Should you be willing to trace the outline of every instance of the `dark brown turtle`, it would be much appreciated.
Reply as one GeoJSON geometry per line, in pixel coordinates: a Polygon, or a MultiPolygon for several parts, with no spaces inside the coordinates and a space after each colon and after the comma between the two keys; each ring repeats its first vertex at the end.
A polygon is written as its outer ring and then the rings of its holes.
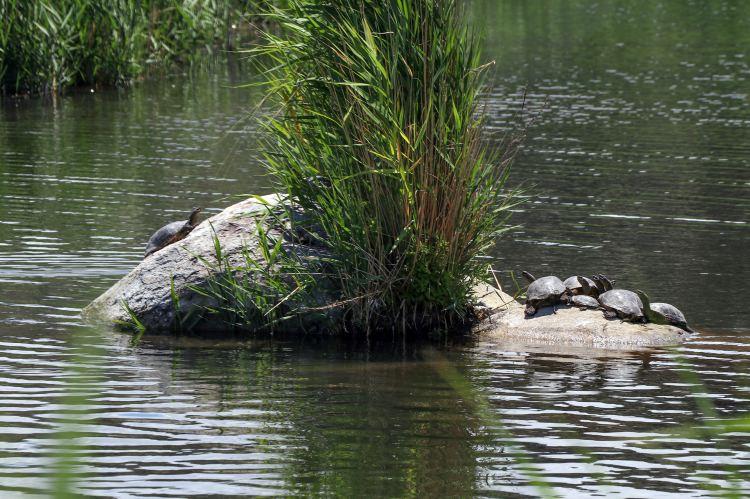
{"type": "Polygon", "coordinates": [[[632,322],[644,322],[645,318],[643,311],[643,304],[637,294],[631,291],[620,289],[612,289],[605,292],[599,296],[599,302],[604,310],[604,316],[609,319],[618,318],[632,322]]]}
{"type": "Polygon", "coordinates": [[[563,283],[571,292],[573,296],[582,295],[586,295],[596,297],[599,293],[596,284],[593,280],[583,276],[571,276],[564,281],[563,283]]]}
{"type": "Polygon", "coordinates": [[[198,225],[197,221],[198,215],[202,210],[201,206],[193,209],[187,220],[178,221],[170,223],[161,228],[154,233],[149,240],[144,254],[144,258],[173,243],[183,239],[198,225]]]}
{"type": "Polygon", "coordinates": [[[657,324],[670,324],[690,333],[695,333],[696,331],[689,327],[683,313],[678,309],[672,305],[667,303],[651,303],[647,294],[640,290],[635,290],[643,304],[643,313],[648,321],[657,324]]]}
{"type": "Polygon", "coordinates": [[[547,276],[537,279],[529,273],[524,271],[522,274],[530,283],[526,293],[527,298],[526,300],[525,315],[529,317],[535,315],[540,308],[547,306],[553,306],[562,303],[567,304],[570,298],[570,292],[559,278],[552,276],[547,276]]]}
{"type": "Polygon", "coordinates": [[[591,296],[587,295],[574,295],[570,301],[570,305],[577,307],[581,309],[596,309],[600,307],[600,305],[597,299],[591,296]]]}

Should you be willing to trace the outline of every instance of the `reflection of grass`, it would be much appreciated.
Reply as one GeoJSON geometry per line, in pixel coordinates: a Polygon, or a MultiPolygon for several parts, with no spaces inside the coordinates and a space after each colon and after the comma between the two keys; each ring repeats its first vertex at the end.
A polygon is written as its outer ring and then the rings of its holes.
{"type": "MultiPolygon", "coordinates": [[[[675,349],[672,349],[675,359],[680,366],[678,373],[689,387],[697,408],[703,419],[701,426],[687,425],[669,432],[670,435],[696,438],[703,440],[711,440],[719,448],[724,438],[724,434],[732,432],[750,433],[750,414],[727,419],[721,419],[715,406],[698,374],[688,360],[675,349]]],[[[746,497],[746,492],[742,488],[747,479],[746,475],[740,474],[739,470],[727,464],[721,467],[728,477],[730,488],[725,488],[721,484],[713,483],[709,480],[704,482],[704,486],[721,496],[731,498],[739,498],[746,497]]]]}
{"type": "Polygon", "coordinates": [[[526,453],[522,447],[513,442],[513,437],[509,430],[504,428],[496,413],[485,396],[478,391],[448,360],[437,352],[433,350],[425,355],[431,360],[434,368],[444,381],[449,384],[459,397],[471,406],[487,430],[503,443],[509,458],[513,459],[516,468],[523,474],[530,485],[536,488],[541,497],[551,497],[555,495],[551,486],[545,478],[534,465],[532,458],[526,453]]]}
{"type": "MultiPolygon", "coordinates": [[[[502,425],[496,409],[480,391],[443,356],[433,350],[427,357],[431,359],[435,370],[455,391],[461,399],[469,403],[487,430],[503,444],[505,450],[515,463],[515,467],[524,475],[529,485],[536,487],[540,496],[556,496],[554,489],[535,465],[533,457],[514,441],[512,433],[502,425]]],[[[689,363],[677,350],[671,350],[681,367],[678,372],[686,384],[691,387],[692,396],[703,419],[701,425],[689,424],[662,432],[662,436],[645,439],[644,445],[658,447],[658,438],[692,438],[703,441],[712,441],[719,449],[726,433],[750,433],[750,415],[746,414],[733,418],[719,419],[719,414],[694,368],[689,363]]],[[[727,464],[719,467],[726,475],[726,482],[709,477],[700,484],[717,496],[735,499],[746,497],[747,490],[742,487],[747,484],[747,477],[735,466],[727,464]]],[[[580,448],[576,450],[591,467],[591,479],[599,486],[603,488],[611,484],[606,474],[596,471],[595,465],[598,458],[587,449],[580,448]]]]}
{"type": "Polygon", "coordinates": [[[72,353],[67,359],[63,374],[64,386],[63,384],[64,395],[61,401],[60,418],[57,422],[58,428],[53,434],[50,443],[50,452],[52,473],[49,488],[50,495],[58,498],[81,497],[76,491],[76,483],[80,476],[80,469],[85,465],[86,447],[80,440],[86,436],[85,426],[81,421],[80,415],[88,413],[87,405],[92,395],[92,391],[97,389],[101,379],[98,375],[101,371],[101,353],[95,345],[101,339],[95,329],[79,329],[73,333],[68,348],[72,353]],[[84,333],[92,333],[94,336],[84,336],[84,333]]]}
{"type": "MultiPolygon", "coordinates": [[[[394,441],[388,432],[370,433],[375,429],[383,430],[383,420],[393,422],[398,435],[411,435],[435,421],[445,421],[443,414],[433,418],[436,411],[449,408],[463,416],[453,424],[468,431],[459,440],[440,444],[458,446],[458,452],[467,461],[460,461],[461,473],[471,473],[472,465],[481,466],[482,456],[464,450],[478,441],[473,437],[478,433],[491,437],[493,457],[511,460],[511,470],[521,474],[499,471],[493,477],[499,486],[502,479],[535,487],[534,493],[540,496],[555,496],[555,475],[548,476],[535,461],[538,457],[519,443],[501,421],[502,411],[479,390],[473,381],[454,366],[447,357],[429,348],[418,350],[441,380],[451,387],[456,396],[440,396],[435,401],[423,394],[417,404],[411,395],[411,386],[402,391],[395,406],[392,398],[382,405],[383,415],[372,411],[372,398],[394,389],[389,382],[374,388],[366,375],[374,369],[401,374],[389,376],[388,381],[403,377],[403,362],[352,362],[350,353],[343,357],[350,360],[341,364],[330,362],[331,354],[312,368],[304,355],[279,361],[289,366],[284,372],[274,371],[274,355],[266,353],[260,356],[239,355],[231,370],[237,378],[229,378],[234,383],[272,383],[269,393],[274,394],[263,408],[284,414],[284,423],[299,424],[303,441],[299,456],[292,455],[292,471],[287,478],[294,490],[310,493],[332,487],[337,491],[372,490],[363,484],[352,484],[346,480],[367,480],[373,478],[351,470],[363,463],[381,466],[394,476],[377,475],[377,479],[389,479],[390,484],[402,480],[409,491],[433,490],[429,484],[412,482],[428,476],[435,480],[446,480],[445,476],[433,471],[435,467],[455,465],[456,454],[441,450],[431,454],[421,452],[426,447],[402,446],[397,454],[391,447],[394,441]],[[331,402],[344,403],[340,395],[342,379],[351,387],[362,381],[361,398],[346,397],[347,406],[329,406],[331,402]],[[279,396],[279,390],[286,384],[294,400],[279,396]],[[306,473],[305,485],[295,482],[300,471],[306,473]],[[352,441],[352,426],[363,433],[357,433],[352,441]],[[409,414],[398,413],[405,406],[409,407],[409,414]],[[301,396],[310,387],[313,394],[301,396]],[[448,459],[437,464],[430,459],[448,459]],[[360,455],[351,455],[353,446],[360,455]]],[[[84,428],[76,427],[76,419],[84,409],[87,400],[83,390],[88,390],[97,371],[96,354],[91,346],[78,346],[66,372],[67,394],[60,430],[56,433],[54,483],[62,496],[74,489],[77,471],[85,455],[83,446],[76,440],[85,434],[84,428]]],[[[750,432],[750,416],[746,415],[719,421],[715,419],[719,413],[709,399],[702,403],[696,399],[706,398],[695,368],[681,374],[687,382],[694,383],[693,391],[699,411],[708,421],[664,430],[662,437],[690,437],[705,441],[724,438],[727,432],[750,432]]],[[[707,492],[724,497],[743,497],[742,476],[732,465],[716,465],[727,472],[726,481],[713,475],[694,487],[705,487],[707,492]]],[[[195,379],[209,379],[216,373],[218,357],[194,343],[196,365],[190,365],[188,376],[195,379]]],[[[592,468],[590,485],[605,493],[610,483],[606,474],[596,474],[592,468]]],[[[257,396],[257,391],[235,392],[230,396],[242,403],[257,396]]],[[[663,459],[651,454],[640,474],[650,473],[648,462],[660,463],[663,459]]],[[[593,464],[598,457],[580,449],[579,454],[593,464]]],[[[279,450],[273,442],[260,444],[265,451],[275,452],[279,450]]],[[[339,341],[331,347],[331,352],[341,353],[343,345],[339,341]]],[[[461,491],[471,491],[471,481],[461,483],[461,491]]],[[[421,371],[426,378],[430,378],[418,364],[408,366],[421,371]]],[[[656,436],[653,443],[646,440],[644,445],[660,445],[656,436]]],[[[89,344],[97,342],[95,337],[84,341],[89,344]]],[[[383,381],[384,377],[380,374],[372,378],[383,381]]],[[[226,397],[227,390],[216,390],[226,397]]],[[[568,492],[564,483],[559,491],[568,492]]],[[[437,434],[433,426],[428,434],[437,434]]]]}

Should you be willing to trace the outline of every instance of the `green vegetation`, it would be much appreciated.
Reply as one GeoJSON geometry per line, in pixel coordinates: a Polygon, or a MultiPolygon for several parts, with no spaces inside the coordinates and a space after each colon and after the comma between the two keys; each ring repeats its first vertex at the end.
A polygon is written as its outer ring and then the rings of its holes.
{"type": "MultiPolygon", "coordinates": [[[[309,304],[315,299],[311,292],[317,288],[316,275],[309,266],[296,257],[283,251],[281,239],[274,238],[263,228],[263,220],[258,220],[257,227],[259,246],[257,253],[247,248],[243,249],[240,260],[235,262],[224,254],[218,237],[214,234],[214,262],[198,256],[203,264],[212,269],[211,278],[204,287],[190,287],[194,292],[206,298],[208,305],[191,309],[192,317],[181,317],[179,304],[174,306],[179,330],[190,331],[200,320],[203,313],[220,316],[229,329],[244,329],[251,325],[254,331],[271,331],[278,328],[280,322],[294,318],[302,303],[309,304]]],[[[178,301],[173,290],[173,302],[178,301]]],[[[270,212],[269,217],[275,216],[270,212]]]]}
{"type": "Polygon", "coordinates": [[[381,327],[405,330],[451,326],[467,318],[472,287],[486,275],[486,265],[477,259],[505,229],[508,210],[514,198],[502,190],[519,140],[509,139],[500,152],[487,150],[483,138],[483,117],[478,101],[484,84],[477,36],[465,24],[458,0],[395,0],[384,2],[290,0],[288,9],[273,8],[268,17],[281,27],[281,34],[266,34],[264,46],[251,51],[262,63],[270,95],[282,111],[265,123],[269,135],[267,161],[281,188],[295,198],[325,232],[325,241],[334,257],[333,279],[339,283],[349,322],[369,330],[381,327]]]}
{"type": "Polygon", "coordinates": [[[250,0],[40,0],[0,0],[0,90],[4,94],[54,92],[76,85],[105,85],[122,83],[144,73],[151,64],[188,60],[198,49],[233,48],[235,42],[233,36],[243,28],[246,14],[255,10],[255,2],[250,0]]]}

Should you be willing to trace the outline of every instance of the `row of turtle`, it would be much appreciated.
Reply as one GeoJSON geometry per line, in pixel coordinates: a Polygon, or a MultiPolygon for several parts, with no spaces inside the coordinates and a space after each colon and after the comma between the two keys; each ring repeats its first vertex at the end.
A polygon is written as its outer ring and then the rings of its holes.
{"type": "Polygon", "coordinates": [[[669,303],[651,303],[648,296],[641,290],[631,291],[624,289],[614,288],[615,281],[602,274],[595,275],[590,278],[578,275],[570,277],[564,281],[554,276],[546,276],[537,279],[525,270],[522,274],[529,282],[526,294],[525,315],[530,318],[541,308],[547,306],[567,305],[587,309],[602,309],[606,318],[610,319],[619,318],[626,321],[643,323],[650,322],[657,324],[670,324],[689,332],[695,332],[688,326],[684,314],[678,309],[669,303]]]}

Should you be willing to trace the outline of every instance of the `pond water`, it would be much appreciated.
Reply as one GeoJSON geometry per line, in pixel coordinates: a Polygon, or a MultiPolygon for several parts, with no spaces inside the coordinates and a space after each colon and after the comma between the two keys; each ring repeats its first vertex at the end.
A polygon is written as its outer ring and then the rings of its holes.
{"type": "Polygon", "coordinates": [[[522,462],[533,463],[540,478],[560,496],[681,497],[710,495],[736,487],[750,493],[750,432],[711,429],[709,424],[750,414],[750,324],[747,303],[750,184],[750,3],[737,1],[574,1],[562,3],[478,0],[471,4],[470,17],[486,31],[485,55],[496,60],[488,106],[491,127],[501,135],[518,111],[525,90],[527,112],[537,117],[513,172],[512,182],[529,186],[528,201],[513,218],[518,227],[499,242],[492,256],[495,269],[561,275],[606,272],[625,287],[646,289],[655,298],[677,304],[703,334],[679,348],[624,352],[463,342],[459,344],[381,344],[313,338],[208,342],[196,339],[147,338],[135,347],[124,334],[82,326],[79,310],[139,262],[146,237],[166,221],[182,217],[195,204],[216,212],[244,194],[272,191],[259,163],[251,110],[259,98],[252,90],[232,88],[250,78],[242,64],[217,64],[122,91],[84,92],[54,101],[35,100],[6,103],[0,109],[0,496],[44,493],[72,471],[81,493],[114,497],[279,494],[510,496],[539,494],[522,462]],[[81,433],[80,445],[60,450],[61,429],[81,433]],[[84,404],[69,428],[68,404],[84,404]]]}

